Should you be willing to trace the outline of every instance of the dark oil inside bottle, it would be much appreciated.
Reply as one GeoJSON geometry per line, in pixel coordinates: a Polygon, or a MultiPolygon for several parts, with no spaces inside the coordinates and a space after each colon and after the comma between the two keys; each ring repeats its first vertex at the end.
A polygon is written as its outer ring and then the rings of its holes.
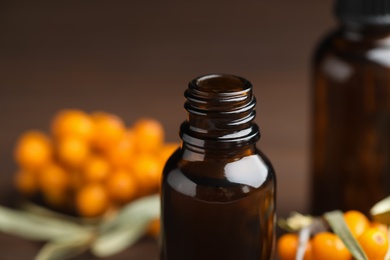
{"type": "MultiPolygon", "coordinates": [[[[186,109],[190,112],[189,120],[183,123],[181,130],[182,145],[168,161],[164,169],[162,184],[162,211],[161,220],[162,228],[160,246],[160,260],[205,260],[224,259],[245,260],[272,259],[274,242],[275,206],[275,178],[272,166],[268,160],[254,145],[259,136],[257,127],[251,122],[254,116],[252,98],[248,105],[248,99],[241,96],[234,103],[240,112],[227,115],[225,104],[221,105],[221,101],[212,102],[212,98],[205,104],[196,100],[191,100],[198,103],[186,104],[186,109]]],[[[238,83],[233,81],[231,88],[227,87],[232,80],[222,78],[213,84],[215,94],[221,96],[220,91],[228,92],[226,88],[236,92],[240,92],[235,87],[238,83]]]]}
{"type": "Polygon", "coordinates": [[[339,209],[344,211],[354,209],[368,214],[371,207],[377,202],[390,194],[390,58],[390,28],[368,28],[364,30],[338,30],[325,41],[317,53],[314,68],[314,108],[312,152],[313,150],[312,213],[317,215],[330,210],[339,209]]]}
{"type": "MultiPolygon", "coordinates": [[[[164,239],[170,243],[161,245],[169,257],[161,259],[182,259],[270,259],[272,252],[274,221],[274,188],[269,173],[270,167],[259,156],[255,155],[250,159],[255,164],[263,164],[264,176],[248,176],[241,180],[230,180],[224,176],[223,170],[230,164],[226,161],[214,162],[199,162],[183,161],[183,169],[173,169],[176,162],[172,159],[165,169],[172,170],[171,176],[164,180],[166,187],[164,194],[166,201],[164,211],[165,226],[170,227],[164,234],[164,239]],[[217,178],[197,177],[197,173],[213,170],[217,178]],[[261,186],[255,188],[251,185],[261,186]]],[[[240,171],[232,173],[239,175],[240,171]]]]}

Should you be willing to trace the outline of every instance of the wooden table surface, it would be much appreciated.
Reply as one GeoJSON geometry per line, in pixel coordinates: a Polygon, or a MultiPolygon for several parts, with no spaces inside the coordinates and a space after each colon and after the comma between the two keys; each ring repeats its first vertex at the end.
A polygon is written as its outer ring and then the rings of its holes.
{"type": "MultiPolygon", "coordinates": [[[[164,124],[167,141],[178,141],[178,126],[187,117],[183,108],[183,94],[188,82],[196,76],[216,72],[236,74],[245,77],[252,82],[258,102],[256,122],[261,126],[262,138],[258,145],[269,157],[276,168],[278,180],[278,214],[284,216],[293,210],[307,212],[309,199],[308,184],[310,101],[309,76],[310,57],[318,41],[335,24],[332,13],[331,1],[296,0],[292,1],[136,1],[1,1],[0,6],[0,171],[0,201],[3,205],[13,196],[12,175],[16,169],[12,156],[13,147],[18,136],[28,129],[48,130],[50,118],[61,108],[79,108],[88,111],[102,110],[118,114],[130,125],[136,119],[142,116],[155,117],[164,124]]],[[[32,259],[42,244],[35,243],[0,233],[0,260],[32,259]]],[[[156,242],[151,239],[145,239],[125,252],[109,259],[120,259],[149,260],[158,259],[156,242]]],[[[88,255],[83,255],[80,259],[94,259],[88,255]]]]}

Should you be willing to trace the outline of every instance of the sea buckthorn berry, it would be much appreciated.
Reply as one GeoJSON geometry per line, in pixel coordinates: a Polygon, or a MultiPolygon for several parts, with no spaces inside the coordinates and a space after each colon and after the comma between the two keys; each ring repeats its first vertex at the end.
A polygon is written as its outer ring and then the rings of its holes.
{"type": "Polygon", "coordinates": [[[147,231],[147,235],[157,238],[160,232],[160,219],[158,218],[153,220],[152,220],[148,227],[147,231]]]}
{"type": "Polygon", "coordinates": [[[370,228],[376,228],[386,233],[387,235],[388,233],[388,226],[384,224],[379,222],[373,221],[372,223],[371,221],[370,228]]]}
{"type": "Polygon", "coordinates": [[[303,260],[314,260],[313,252],[312,247],[312,242],[313,241],[309,240],[306,246],[304,258],[303,260]]]}
{"type": "Polygon", "coordinates": [[[313,237],[312,242],[313,259],[318,260],[329,260],[333,259],[342,260],[349,260],[352,258],[351,254],[342,241],[338,236],[332,233],[328,232],[320,232],[313,237]]]}
{"type": "Polygon", "coordinates": [[[26,170],[20,170],[16,173],[15,178],[15,183],[17,190],[23,194],[28,196],[32,195],[36,193],[38,189],[38,184],[37,175],[35,172],[26,170]]]}
{"type": "Polygon", "coordinates": [[[135,142],[135,138],[134,134],[131,130],[127,130],[123,137],[116,146],[111,147],[107,152],[106,154],[107,154],[108,159],[113,166],[119,168],[130,168],[134,158],[135,142]]]}
{"type": "Polygon", "coordinates": [[[97,217],[103,214],[107,210],[109,206],[109,202],[108,197],[106,191],[102,185],[94,183],[95,184],[90,184],[85,186],[80,189],[76,196],[76,203],[77,209],[80,215],[84,217],[97,217]]]}
{"type": "Polygon", "coordinates": [[[75,137],[87,141],[91,140],[94,129],[93,123],[89,115],[81,110],[73,109],[68,109],[60,111],[56,114],[52,122],[51,128],[53,134],[56,138],[75,137]]]}
{"type": "Polygon", "coordinates": [[[281,236],[278,241],[277,247],[277,251],[278,255],[281,260],[295,260],[296,253],[298,245],[298,237],[296,234],[288,233],[281,236]]]}
{"type": "Polygon", "coordinates": [[[126,129],[122,119],[115,115],[103,112],[96,112],[92,114],[93,122],[94,120],[95,129],[93,137],[93,144],[96,148],[101,150],[106,151],[118,145],[118,143],[122,140],[124,135],[125,135],[126,129]]]}
{"type": "MultiPolygon", "coordinates": [[[[297,249],[299,245],[299,242],[298,235],[294,233],[286,233],[279,238],[277,245],[277,253],[280,260],[294,260],[296,259],[297,249]]],[[[305,251],[304,260],[313,260],[312,248],[311,241],[308,241],[305,251]]]]}
{"type": "Polygon", "coordinates": [[[39,179],[39,185],[40,189],[44,192],[48,191],[49,192],[53,190],[60,191],[64,191],[69,187],[70,183],[70,179],[67,173],[62,167],[54,163],[47,166],[40,171],[39,171],[38,175],[39,179]]]}
{"type": "Polygon", "coordinates": [[[362,213],[358,211],[354,210],[351,210],[344,213],[344,219],[352,234],[355,238],[358,238],[370,225],[370,223],[367,217],[362,213]]]}
{"type": "Polygon", "coordinates": [[[156,120],[148,118],[143,118],[138,120],[134,123],[133,128],[136,140],[136,148],[137,152],[142,153],[154,153],[158,152],[161,148],[163,144],[164,140],[164,131],[163,127],[160,122],[156,120]]]}
{"type": "Polygon", "coordinates": [[[163,168],[162,164],[158,159],[158,158],[152,155],[142,154],[135,158],[133,165],[134,176],[139,188],[140,194],[141,195],[149,194],[153,192],[158,191],[161,180],[162,168],[163,168]]]}
{"type": "Polygon", "coordinates": [[[378,228],[369,228],[366,230],[359,236],[358,241],[362,248],[365,252],[369,260],[382,260],[384,259],[388,249],[389,245],[388,237],[386,232],[384,232],[378,228]]]}
{"type": "Polygon", "coordinates": [[[80,170],[72,170],[74,171],[69,171],[70,186],[72,193],[73,194],[85,185],[85,183],[84,179],[80,170]]]}
{"type": "Polygon", "coordinates": [[[111,167],[108,161],[104,157],[96,155],[92,155],[87,158],[84,163],[81,171],[83,178],[84,182],[101,182],[105,180],[110,173],[111,169],[111,167]]]}
{"type": "Polygon", "coordinates": [[[43,193],[43,195],[44,201],[49,205],[54,208],[59,209],[63,209],[67,207],[68,205],[69,200],[68,193],[58,190],[49,190],[43,193]]]}
{"type": "Polygon", "coordinates": [[[51,144],[49,140],[45,134],[39,131],[29,131],[23,134],[22,134],[17,143],[14,155],[16,161],[22,168],[30,170],[35,170],[40,168],[50,163],[52,159],[52,149],[51,144]]]}
{"type": "Polygon", "coordinates": [[[88,144],[81,139],[72,137],[68,137],[62,139],[58,141],[57,146],[57,153],[58,157],[62,163],[73,168],[77,168],[81,166],[85,161],[89,155],[89,148],[88,144]]]}
{"type": "Polygon", "coordinates": [[[160,157],[162,164],[165,164],[166,162],[173,153],[179,148],[180,144],[178,143],[165,143],[162,148],[160,153],[160,157]]]}
{"type": "Polygon", "coordinates": [[[70,187],[70,179],[68,174],[62,167],[54,163],[47,166],[38,172],[39,182],[39,187],[42,192],[46,202],[52,206],[60,207],[66,203],[67,199],[67,193],[70,187]]]}
{"type": "Polygon", "coordinates": [[[164,143],[164,129],[159,121],[149,118],[142,118],[136,121],[132,128],[127,128],[121,118],[113,114],[102,112],[90,114],[78,109],[64,109],[55,114],[51,123],[52,140],[46,135],[39,131],[30,131],[21,135],[15,147],[15,158],[20,170],[14,175],[14,184],[19,192],[28,196],[41,195],[46,205],[66,211],[70,209],[77,211],[81,217],[98,217],[127,203],[138,197],[158,192],[160,184],[162,170],[168,157],[179,147],[178,143],[164,143]]]}
{"type": "Polygon", "coordinates": [[[137,186],[133,176],[129,172],[125,170],[115,170],[109,177],[106,185],[108,193],[112,199],[118,202],[128,202],[132,199],[136,197],[137,193],[137,186]]]}

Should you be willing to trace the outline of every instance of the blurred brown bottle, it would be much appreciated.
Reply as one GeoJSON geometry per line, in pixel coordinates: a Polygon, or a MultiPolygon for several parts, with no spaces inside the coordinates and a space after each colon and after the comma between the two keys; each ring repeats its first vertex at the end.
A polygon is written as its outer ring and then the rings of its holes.
{"type": "Polygon", "coordinates": [[[311,213],[317,215],[327,211],[336,209],[345,210],[354,209],[359,210],[367,214],[372,205],[390,194],[390,0],[336,0],[335,13],[339,23],[339,27],[328,35],[321,43],[314,57],[313,70],[313,88],[312,153],[311,213]]]}
{"type": "Polygon", "coordinates": [[[252,93],[252,86],[248,81],[242,78],[230,75],[213,74],[201,77],[191,81],[187,90],[185,107],[188,112],[188,120],[183,123],[180,130],[182,145],[169,159],[163,171],[161,195],[161,226],[160,259],[165,260],[245,260],[272,259],[275,234],[275,176],[271,163],[256,147],[256,143],[260,137],[259,129],[253,121],[255,116],[255,99],[252,93]]]}

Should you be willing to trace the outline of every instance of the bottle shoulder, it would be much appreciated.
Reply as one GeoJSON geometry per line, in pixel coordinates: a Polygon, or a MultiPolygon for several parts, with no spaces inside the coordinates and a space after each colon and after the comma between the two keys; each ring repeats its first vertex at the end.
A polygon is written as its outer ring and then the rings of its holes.
{"type": "Polygon", "coordinates": [[[261,151],[257,150],[252,154],[234,158],[226,157],[219,158],[214,156],[210,158],[197,154],[185,155],[185,151],[180,149],[168,160],[163,173],[165,178],[169,178],[170,175],[183,176],[198,185],[207,186],[224,186],[228,187],[230,186],[245,185],[255,189],[261,188],[262,185],[267,182],[275,182],[275,175],[273,167],[271,163],[265,155],[261,151]]]}
{"type": "Polygon", "coordinates": [[[259,154],[247,156],[235,161],[228,161],[224,160],[218,161],[214,160],[192,161],[185,160],[182,158],[170,161],[166,166],[163,173],[162,188],[162,193],[164,197],[168,194],[176,193],[201,201],[212,203],[226,203],[236,201],[248,197],[256,198],[262,196],[266,193],[274,194],[276,184],[275,175],[272,166],[267,159],[259,154]]]}
{"type": "Polygon", "coordinates": [[[382,67],[386,69],[390,67],[390,32],[386,34],[382,34],[378,36],[367,35],[347,31],[343,29],[337,29],[327,34],[320,42],[314,52],[312,62],[314,67],[318,67],[323,68],[329,66],[328,63],[334,63],[335,60],[354,66],[358,66],[362,64],[368,66],[372,65],[382,67]]]}

